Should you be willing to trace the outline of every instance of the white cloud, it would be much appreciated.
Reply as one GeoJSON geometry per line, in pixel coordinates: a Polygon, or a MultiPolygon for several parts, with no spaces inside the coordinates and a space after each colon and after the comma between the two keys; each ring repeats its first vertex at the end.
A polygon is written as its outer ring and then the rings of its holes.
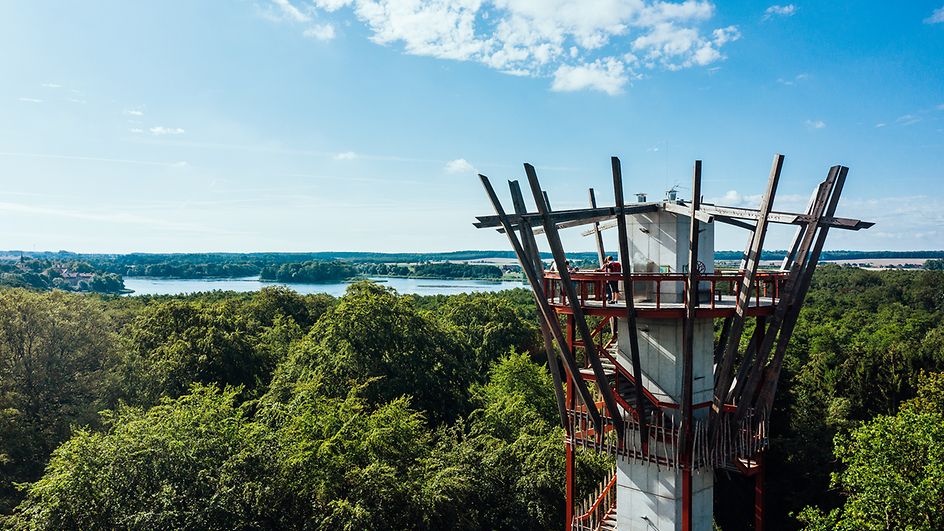
{"type": "Polygon", "coordinates": [[[767,20],[774,16],[784,16],[788,17],[794,15],[796,12],[796,6],[792,3],[787,5],[772,5],[767,8],[764,15],[763,20],[767,20]]]}
{"type": "Polygon", "coordinates": [[[147,129],[150,133],[156,136],[173,135],[177,135],[185,133],[185,130],[181,128],[172,128],[161,126],[158,126],[147,129]]]}
{"type": "Polygon", "coordinates": [[[922,118],[913,114],[906,114],[901,116],[896,119],[896,123],[900,125],[905,126],[912,125],[921,121],[922,118]]]}
{"type": "Polygon", "coordinates": [[[280,10],[283,15],[288,18],[297,22],[307,22],[311,20],[311,17],[304,13],[300,10],[288,0],[271,0],[280,10]]]}
{"type": "Polygon", "coordinates": [[[796,74],[792,79],[778,78],[777,83],[782,84],[788,86],[793,86],[797,84],[802,81],[806,80],[810,76],[806,73],[796,74]]]}
{"type": "Polygon", "coordinates": [[[809,119],[805,121],[806,126],[811,129],[822,129],[826,127],[826,123],[821,120],[809,120],[809,119]]]}
{"type": "Polygon", "coordinates": [[[37,104],[39,103],[43,103],[42,99],[33,98],[29,97],[21,97],[17,99],[22,102],[33,103],[37,104]]]}
{"type": "Polygon", "coordinates": [[[303,36],[314,39],[324,41],[331,40],[336,36],[335,27],[331,24],[321,24],[312,26],[304,30],[303,36]]]}
{"type": "Polygon", "coordinates": [[[54,83],[44,83],[40,85],[45,88],[49,88],[54,89],[62,88],[62,85],[54,83]]]}
{"type": "MultiPolygon", "coordinates": [[[[507,74],[551,78],[553,90],[575,90],[579,87],[616,94],[632,79],[640,77],[644,70],[659,69],[675,70],[712,64],[724,59],[721,48],[741,36],[736,27],[704,28],[715,12],[713,4],[705,0],[664,1],[640,0],[310,0],[311,10],[299,13],[311,20],[346,8],[369,29],[371,40],[380,45],[399,46],[408,54],[462,61],[473,61],[507,74]]],[[[282,11],[298,8],[287,0],[275,3],[282,11]]]]}
{"type": "Polygon", "coordinates": [[[129,109],[124,111],[124,114],[130,116],[135,116],[139,117],[144,115],[144,112],[140,110],[134,109],[129,109]]]}
{"type": "Polygon", "coordinates": [[[346,152],[341,152],[336,154],[333,158],[336,160],[352,160],[357,158],[357,154],[351,150],[346,152]]]}
{"type": "Polygon", "coordinates": [[[935,9],[930,16],[922,21],[926,24],[944,23],[944,5],[942,7],[935,9]]]}
{"type": "Polygon", "coordinates": [[[620,93],[627,81],[624,64],[612,58],[604,60],[598,60],[593,63],[575,66],[561,65],[555,72],[551,90],[563,92],[575,91],[590,89],[601,91],[611,95],[620,93]]]}
{"type": "Polygon", "coordinates": [[[474,171],[474,167],[466,160],[462,158],[452,160],[446,163],[445,167],[445,171],[452,174],[469,173],[474,171]]]}
{"type": "Polygon", "coordinates": [[[141,134],[145,132],[142,128],[131,128],[130,130],[129,128],[129,132],[137,134],[141,134]]]}
{"type": "Polygon", "coordinates": [[[882,128],[887,126],[887,124],[882,122],[875,124],[875,128],[882,128]]]}

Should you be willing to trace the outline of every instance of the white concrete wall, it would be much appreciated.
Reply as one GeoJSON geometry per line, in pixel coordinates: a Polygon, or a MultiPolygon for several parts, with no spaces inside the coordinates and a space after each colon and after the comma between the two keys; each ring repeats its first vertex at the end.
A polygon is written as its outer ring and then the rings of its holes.
{"type": "MultiPolygon", "coordinates": [[[[617,522],[619,530],[666,531],[680,529],[681,515],[681,474],[673,469],[618,460],[617,495],[617,522]]],[[[628,216],[633,272],[668,272],[677,273],[687,270],[690,218],[661,212],[628,216]]],[[[683,320],[659,319],[638,319],[637,324],[644,386],[660,400],[681,403],[682,367],[683,320]]],[[[711,400],[713,391],[713,324],[711,319],[700,319],[695,323],[693,361],[693,402],[697,404],[711,400]]],[[[693,474],[693,530],[710,531],[712,527],[713,475],[711,470],[693,474]]],[[[704,263],[708,272],[713,272],[714,224],[702,224],[699,239],[699,260],[704,263]]],[[[620,319],[618,325],[620,363],[627,368],[632,367],[626,320],[620,319]]],[[[662,302],[672,302],[672,293],[681,302],[682,284],[667,283],[662,286],[662,302]]],[[[696,418],[707,416],[707,409],[696,410],[696,418]]],[[[637,284],[637,300],[647,297],[637,284]]],[[[703,283],[702,290],[707,290],[707,283],[703,283]]]]}
{"type": "MultiPolygon", "coordinates": [[[[637,319],[637,326],[643,382],[646,388],[661,401],[681,402],[682,380],[682,369],[681,358],[683,339],[682,321],[666,319],[637,319]]],[[[714,337],[712,319],[698,319],[694,326],[693,373],[693,403],[709,402],[712,398],[713,388],[713,363],[714,337]]],[[[620,364],[627,368],[632,368],[632,359],[628,339],[628,328],[625,319],[618,319],[618,343],[620,364]]]]}
{"type": "MultiPolygon", "coordinates": [[[[681,488],[681,474],[676,471],[664,468],[660,470],[653,465],[621,463],[617,472],[617,528],[621,531],[674,531],[680,528],[682,517],[681,488]]],[[[693,474],[692,481],[693,502],[692,507],[693,531],[711,531],[713,519],[713,473],[709,471],[693,474]]]]}
{"type": "MultiPolygon", "coordinates": [[[[633,272],[649,272],[682,273],[687,271],[690,224],[690,217],[670,213],[663,211],[627,216],[627,226],[632,268],[633,272]]],[[[714,224],[705,224],[700,224],[698,260],[705,264],[707,272],[713,272],[714,236],[714,224]]],[[[668,282],[662,284],[662,301],[667,302],[681,301],[682,283],[668,282]]],[[[641,283],[636,284],[637,300],[654,299],[652,292],[655,288],[641,283]]]]}

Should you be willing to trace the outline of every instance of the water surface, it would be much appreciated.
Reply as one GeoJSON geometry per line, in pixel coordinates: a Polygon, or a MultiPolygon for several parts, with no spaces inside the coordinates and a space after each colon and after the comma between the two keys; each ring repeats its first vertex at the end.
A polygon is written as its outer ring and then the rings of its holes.
{"type": "MultiPolygon", "coordinates": [[[[226,279],[176,279],[141,277],[124,277],[125,287],[135,291],[130,295],[175,295],[218,290],[244,292],[256,291],[266,286],[280,285],[288,287],[301,294],[324,293],[337,297],[344,294],[350,282],[325,283],[317,284],[272,282],[262,281],[257,277],[226,279]]],[[[512,281],[430,279],[376,277],[370,279],[394,289],[401,294],[432,295],[442,294],[447,295],[472,292],[493,292],[525,286],[522,282],[512,281]]]]}

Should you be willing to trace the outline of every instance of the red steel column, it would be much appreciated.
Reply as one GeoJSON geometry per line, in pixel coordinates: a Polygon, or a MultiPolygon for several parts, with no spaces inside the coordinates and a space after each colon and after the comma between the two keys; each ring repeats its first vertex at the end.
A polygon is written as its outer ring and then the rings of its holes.
{"type": "MultiPolygon", "coordinates": [[[[566,475],[565,496],[566,500],[565,511],[565,531],[573,531],[574,510],[576,498],[575,454],[573,445],[569,440],[565,444],[565,453],[566,463],[565,467],[566,475]]],[[[574,382],[569,373],[567,375],[566,398],[566,404],[569,411],[575,411],[575,395],[574,382]]],[[[574,319],[572,315],[567,318],[566,338],[570,352],[573,352],[574,334],[574,319]]],[[[577,426],[570,424],[571,428],[575,430],[577,426]]],[[[570,433],[568,439],[572,438],[574,434],[570,433]]]]}
{"type": "Polygon", "coordinates": [[[765,469],[764,456],[762,452],[758,458],[758,470],[755,476],[755,495],[754,504],[755,522],[754,527],[755,531],[763,531],[764,525],[763,513],[764,507],[764,491],[765,469]]]}

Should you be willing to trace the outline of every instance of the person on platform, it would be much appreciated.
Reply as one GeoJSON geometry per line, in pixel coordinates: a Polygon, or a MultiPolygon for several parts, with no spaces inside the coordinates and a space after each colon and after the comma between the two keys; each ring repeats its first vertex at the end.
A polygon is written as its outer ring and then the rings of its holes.
{"type": "MultiPolygon", "coordinates": [[[[614,260],[612,256],[607,256],[604,261],[604,265],[600,270],[613,275],[621,273],[621,266],[620,262],[614,260]]],[[[619,284],[618,280],[611,280],[606,283],[607,297],[610,303],[616,303],[619,299],[619,284]]]]}

